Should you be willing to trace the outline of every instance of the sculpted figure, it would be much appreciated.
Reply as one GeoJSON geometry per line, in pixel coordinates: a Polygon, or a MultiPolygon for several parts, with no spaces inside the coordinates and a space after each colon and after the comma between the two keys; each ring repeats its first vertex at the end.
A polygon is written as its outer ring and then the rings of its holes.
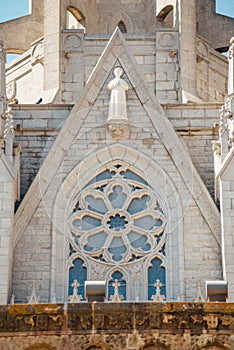
{"type": "Polygon", "coordinates": [[[121,77],[123,73],[123,69],[120,67],[116,67],[114,71],[115,78],[108,83],[108,88],[111,92],[110,102],[109,109],[108,121],[116,119],[118,120],[121,119],[127,119],[126,97],[126,92],[129,88],[128,85],[121,77]]]}

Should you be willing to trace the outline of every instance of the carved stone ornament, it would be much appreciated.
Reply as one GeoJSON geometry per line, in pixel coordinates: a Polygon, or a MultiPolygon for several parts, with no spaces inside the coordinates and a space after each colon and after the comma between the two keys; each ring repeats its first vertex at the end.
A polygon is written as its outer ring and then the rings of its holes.
{"type": "Polygon", "coordinates": [[[208,328],[211,329],[216,329],[218,325],[218,316],[213,314],[212,314],[205,316],[204,319],[207,323],[208,328]]]}
{"type": "Polygon", "coordinates": [[[230,41],[230,47],[228,53],[228,58],[230,59],[234,58],[234,37],[232,37],[230,41]]]}
{"type": "Polygon", "coordinates": [[[44,52],[44,41],[42,40],[35,44],[35,45],[32,49],[31,64],[33,65],[39,63],[43,64],[44,52]]]}
{"type": "Polygon", "coordinates": [[[227,115],[227,117],[231,117],[234,113],[234,93],[229,95],[228,95],[225,101],[225,108],[227,115]]]}
{"type": "Polygon", "coordinates": [[[70,34],[72,35],[68,35],[65,39],[64,46],[65,51],[74,51],[81,50],[83,45],[82,46],[83,42],[82,37],[79,36],[75,34],[70,34]]]}
{"type": "Polygon", "coordinates": [[[78,295],[78,287],[80,286],[79,282],[75,279],[73,283],[72,282],[73,291],[73,295],[69,297],[70,302],[73,303],[77,303],[81,302],[82,298],[82,296],[80,295],[78,295]]]}
{"type": "Polygon", "coordinates": [[[4,138],[14,138],[15,133],[14,129],[13,112],[11,108],[8,108],[7,112],[6,110],[6,119],[4,131],[4,138]]]}
{"type": "Polygon", "coordinates": [[[197,55],[202,58],[206,58],[207,59],[209,55],[209,51],[207,46],[206,43],[205,44],[202,40],[198,40],[197,43],[197,55]]]}
{"type": "Polygon", "coordinates": [[[129,131],[129,124],[127,116],[126,93],[129,88],[128,84],[120,77],[123,75],[123,69],[120,67],[116,67],[113,73],[115,77],[108,85],[108,88],[111,92],[110,98],[109,111],[107,123],[108,128],[111,133],[113,138],[120,139],[125,137],[129,131]]]}
{"type": "Polygon", "coordinates": [[[172,47],[175,43],[175,36],[173,34],[169,33],[164,33],[162,34],[161,34],[158,40],[159,45],[164,48],[167,47],[172,47]]]}
{"type": "Polygon", "coordinates": [[[10,82],[10,83],[6,85],[6,95],[8,100],[11,100],[15,98],[16,94],[16,83],[17,82],[14,81],[10,82]]]}

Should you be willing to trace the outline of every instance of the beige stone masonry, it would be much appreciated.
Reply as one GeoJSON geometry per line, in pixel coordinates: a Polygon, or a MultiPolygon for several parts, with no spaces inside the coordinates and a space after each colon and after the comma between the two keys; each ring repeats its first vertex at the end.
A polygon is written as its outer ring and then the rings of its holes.
{"type": "Polygon", "coordinates": [[[100,80],[105,81],[115,61],[118,59],[130,80],[132,85],[151,120],[161,139],[178,168],[181,176],[199,207],[218,242],[220,233],[219,224],[219,217],[217,209],[193,165],[185,149],[168,120],[164,112],[158,103],[154,95],[149,89],[137,67],[137,65],[129,51],[126,45],[123,37],[118,28],[113,35],[90,78],[87,84],[81,99],[73,110],[50,152],[39,173],[16,213],[15,230],[15,245],[32,215],[46,191],[47,188],[57,170],[57,166],[52,165],[52,160],[55,156],[57,165],[62,161],[64,154],[69,148],[82,123],[90,109],[90,105],[95,99],[100,88],[100,80]],[[191,180],[191,166],[193,170],[193,177],[191,180]],[[115,49],[115,55],[111,54],[114,47],[115,49]],[[48,176],[48,171],[50,167],[50,176],[48,176]]]}
{"type": "Polygon", "coordinates": [[[9,161],[3,153],[0,153],[0,273],[1,277],[0,298],[0,304],[7,304],[11,293],[12,266],[13,264],[13,247],[12,243],[13,233],[14,209],[14,201],[15,197],[14,188],[14,171],[9,161]]]}

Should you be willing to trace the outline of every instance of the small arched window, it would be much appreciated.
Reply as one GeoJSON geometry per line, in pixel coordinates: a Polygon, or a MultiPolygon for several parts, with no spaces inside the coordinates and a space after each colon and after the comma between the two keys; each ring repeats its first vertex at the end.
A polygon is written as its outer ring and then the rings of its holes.
{"type": "Polygon", "coordinates": [[[157,279],[160,280],[161,286],[162,284],[161,291],[161,295],[164,295],[166,298],[166,278],[165,269],[162,265],[162,261],[158,258],[156,258],[151,261],[151,265],[148,270],[148,300],[151,300],[153,295],[155,294],[155,285],[154,287],[155,282],[157,279]]]}
{"type": "Polygon", "coordinates": [[[74,281],[74,280],[78,280],[79,284],[79,295],[81,295],[83,300],[85,299],[85,295],[84,286],[85,282],[87,279],[87,270],[85,266],[84,267],[84,262],[82,259],[78,258],[72,262],[72,266],[69,271],[69,281],[68,294],[69,296],[73,295],[73,289],[72,285],[74,281]]]}
{"type": "Polygon", "coordinates": [[[118,23],[118,26],[121,32],[123,33],[127,33],[127,29],[126,26],[122,20],[118,23]]]}

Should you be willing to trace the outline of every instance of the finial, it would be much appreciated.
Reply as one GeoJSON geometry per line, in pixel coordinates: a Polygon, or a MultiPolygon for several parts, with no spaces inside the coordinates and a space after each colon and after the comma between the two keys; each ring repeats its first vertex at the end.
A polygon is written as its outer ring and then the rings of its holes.
{"type": "Polygon", "coordinates": [[[114,282],[112,285],[114,288],[114,295],[112,295],[110,296],[110,300],[113,302],[117,302],[117,303],[122,301],[123,299],[123,295],[120,295],[119,292],[120,283],[119,282],[116,278],[114,282]]]}
{"type": "Polygon", "coordinates": [[[31,286],[32,290],[31,295],[32,296],[28,297],[28,304],[38,304],[40,301],[40,296],[36,296],[36,288],[39,286],[37,286],[35,281],[33,281],[33,285],[31,286]]]}
{"type": "Polygon", "coordinates": [[[15,296],[12,292],[10,303],[12,305],[16,304],[15,303],[15,296]]]}
{"type": "Polygon", "coordinates": [[[165,300],[165,296],[163,295],[161,295],[161,290],[162,284],[158,278],[154,284],[155,289],[156,287],[156,293],[154,296],[153,294],[151,299],[155,302],[163,302],[165,300]]]}
{"type": "Polygon", "coordinates": [[[204,302],[204,299],[202,295],[201,288],[201,283],[199,282],[198,281],[197,286],[198,290],[196,300],[195,298],[195,302],[204,302]]]}
{"type": "Polygon", "coordinates": [[[78,288],[80,285],[77,279],[75,279],[71,285],[73,288],[73,295],[68,298],[71,303],[78,303],[82,300],[82,296],[80,295],[78,295],[78,288]]]}
{"type": "Polygon", "coordinates": [[[55,292],[52,296],[51,301],[51,303],[55,303],[56,305],[56,295],[55,292]]]}
{"type": "Polygon", "coordinates": [[[7,111],[6,112],[6,119],[4,131],[4,138],[14,138],[14,133],[15,135],[14,129],[13,116],[13,112],[11,108],[12,107],[8,107],[7,111]]]}

